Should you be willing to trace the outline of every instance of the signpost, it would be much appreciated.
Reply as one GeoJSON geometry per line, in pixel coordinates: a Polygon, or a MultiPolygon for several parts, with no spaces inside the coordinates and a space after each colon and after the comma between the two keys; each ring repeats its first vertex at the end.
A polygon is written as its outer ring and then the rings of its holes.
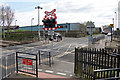
{"type": "Polygon", "coordinates": [[[89,32],[90,36],[88,38],[88,45],[90,48],[92,41],[93,37],[92,36],[94,30],[95,32],[95,27],[94,22],[90,21],[88,21],[87,24],[87,31],[89,32]]]}
{"type": "MultiPolygon", "coordinates": [[[[53,49],[53,40],[54,30],[58,29],[57,28],[57,17],[55,13],[56,9],[53,9],[53,10],[49,12],[47,11],[43,12],[46,14],[42,21],[43,23],[43,30],[46,31],[44,30],[49,30],[48,33],[48,35],[51,35],[51,41],[52,39],[51,46],[51,52],[53,49]]],[[[52,64],[53,62],[53,53],[52,55],[52,64]]]]}
{"type": "Polygon", "coordinates": [[[109,26],[111,29],[111,43],[112,41],[112,29],[114,26],[114,24],[110,24],[109,26]]]}

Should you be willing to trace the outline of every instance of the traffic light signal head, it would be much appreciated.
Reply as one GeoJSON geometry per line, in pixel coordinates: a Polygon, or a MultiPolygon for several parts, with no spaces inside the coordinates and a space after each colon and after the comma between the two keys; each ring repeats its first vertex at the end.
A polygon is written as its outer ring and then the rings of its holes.
{"type": "Polygon", "coordinates": [[[51,19],[46,19],[41,21],[44,23],[46,29],[47,28],[54,28],[55,26],[55,18],[51,19]]]}

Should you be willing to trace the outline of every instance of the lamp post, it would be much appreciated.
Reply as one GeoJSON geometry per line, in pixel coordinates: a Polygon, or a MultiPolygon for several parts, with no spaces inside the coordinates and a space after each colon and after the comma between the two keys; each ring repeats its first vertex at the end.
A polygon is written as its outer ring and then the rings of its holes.
{"type": "Polygon", "coordinates": [[[32,22],[34,19],[33,17],[31,20],[31,33],[32,31],[32,22]]]}
{"type": "Polygon", "coordinates": [[[39,9],[44,9],[42,7],[38,6],[34,8],[37,9],[38,9],[38,29],[39,41],[40,39],[40,25],[39,14],[39,9]]]}
{"type": "MultiPolygon", "coordinates": [[[[111,43],[112,41],[112,26],[111,28],[111,43]]],[[[113,29],[114,27],[114,18],[112,18],[113,22],[113,29]]]]}
{"type": "Polygon", "coordinates": [[[15,20],[15,28],[16,26],[16,21],[18,20],[15,20]]]}
{"type": "Polygon", "coordinates": [[[115,21],[114,25],[115,23],[114,28],[116,31],[117,27],[117,12],[115,12],[115,21]]]}

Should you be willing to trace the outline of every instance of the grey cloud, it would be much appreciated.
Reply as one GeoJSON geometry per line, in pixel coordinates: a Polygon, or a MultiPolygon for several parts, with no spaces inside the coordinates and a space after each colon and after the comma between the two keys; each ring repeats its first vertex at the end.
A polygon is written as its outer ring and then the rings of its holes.
{"type": "Polygon", "coordinates": [[[95,17],[103,17],[108,18],[114,16],[112,14],[108,14],[103,13],[99,14],[95,17]]]}
{"type": "Polygon", "coordinates": [[[69,5],[65,5],[64,8],[58,8],[57,12],[62,13],[72,12],[76,13],[81,12],[82,13],[86,12],[90,12],[94,10],[94,7],[91,5],[90,4],[83,6],[79,5],[81,6],[75,5],[71,5],[69,2],[69,5]]]}

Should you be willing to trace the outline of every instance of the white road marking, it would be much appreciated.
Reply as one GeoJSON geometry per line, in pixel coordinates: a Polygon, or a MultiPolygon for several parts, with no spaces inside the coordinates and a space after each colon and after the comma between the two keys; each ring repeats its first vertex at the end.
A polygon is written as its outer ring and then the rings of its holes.
{"type": "Polygon", "coordinates": [[[65,61],[57,60],[55,61],[58,61],[63,62],[71,64],[75,64],[74,63],[65,61]]]}
{"type": "Polygon", "coordinates": [[[67,74],[59,72],[58,72],[55,74],[64,75],[65,76],[67,74]]]}
{"type": "Polygon", "coordinates": [[[53,73],[53,71],[47,70],[44,71],[48,73],[53,73]]]}
{"type": "Polygon", "coordinates": [[[85,47],[89,45],[84,45],[80,47],[85,47]]]}
{"type": "Polygon", "coordinates": [[[30,69],[34,69],[32,68],[27,68],[30,69]]]}
{"type": "Polygon", "coordinates": [[[42,71],[42,69],[38,69],[38,71],[42,71]]]}

